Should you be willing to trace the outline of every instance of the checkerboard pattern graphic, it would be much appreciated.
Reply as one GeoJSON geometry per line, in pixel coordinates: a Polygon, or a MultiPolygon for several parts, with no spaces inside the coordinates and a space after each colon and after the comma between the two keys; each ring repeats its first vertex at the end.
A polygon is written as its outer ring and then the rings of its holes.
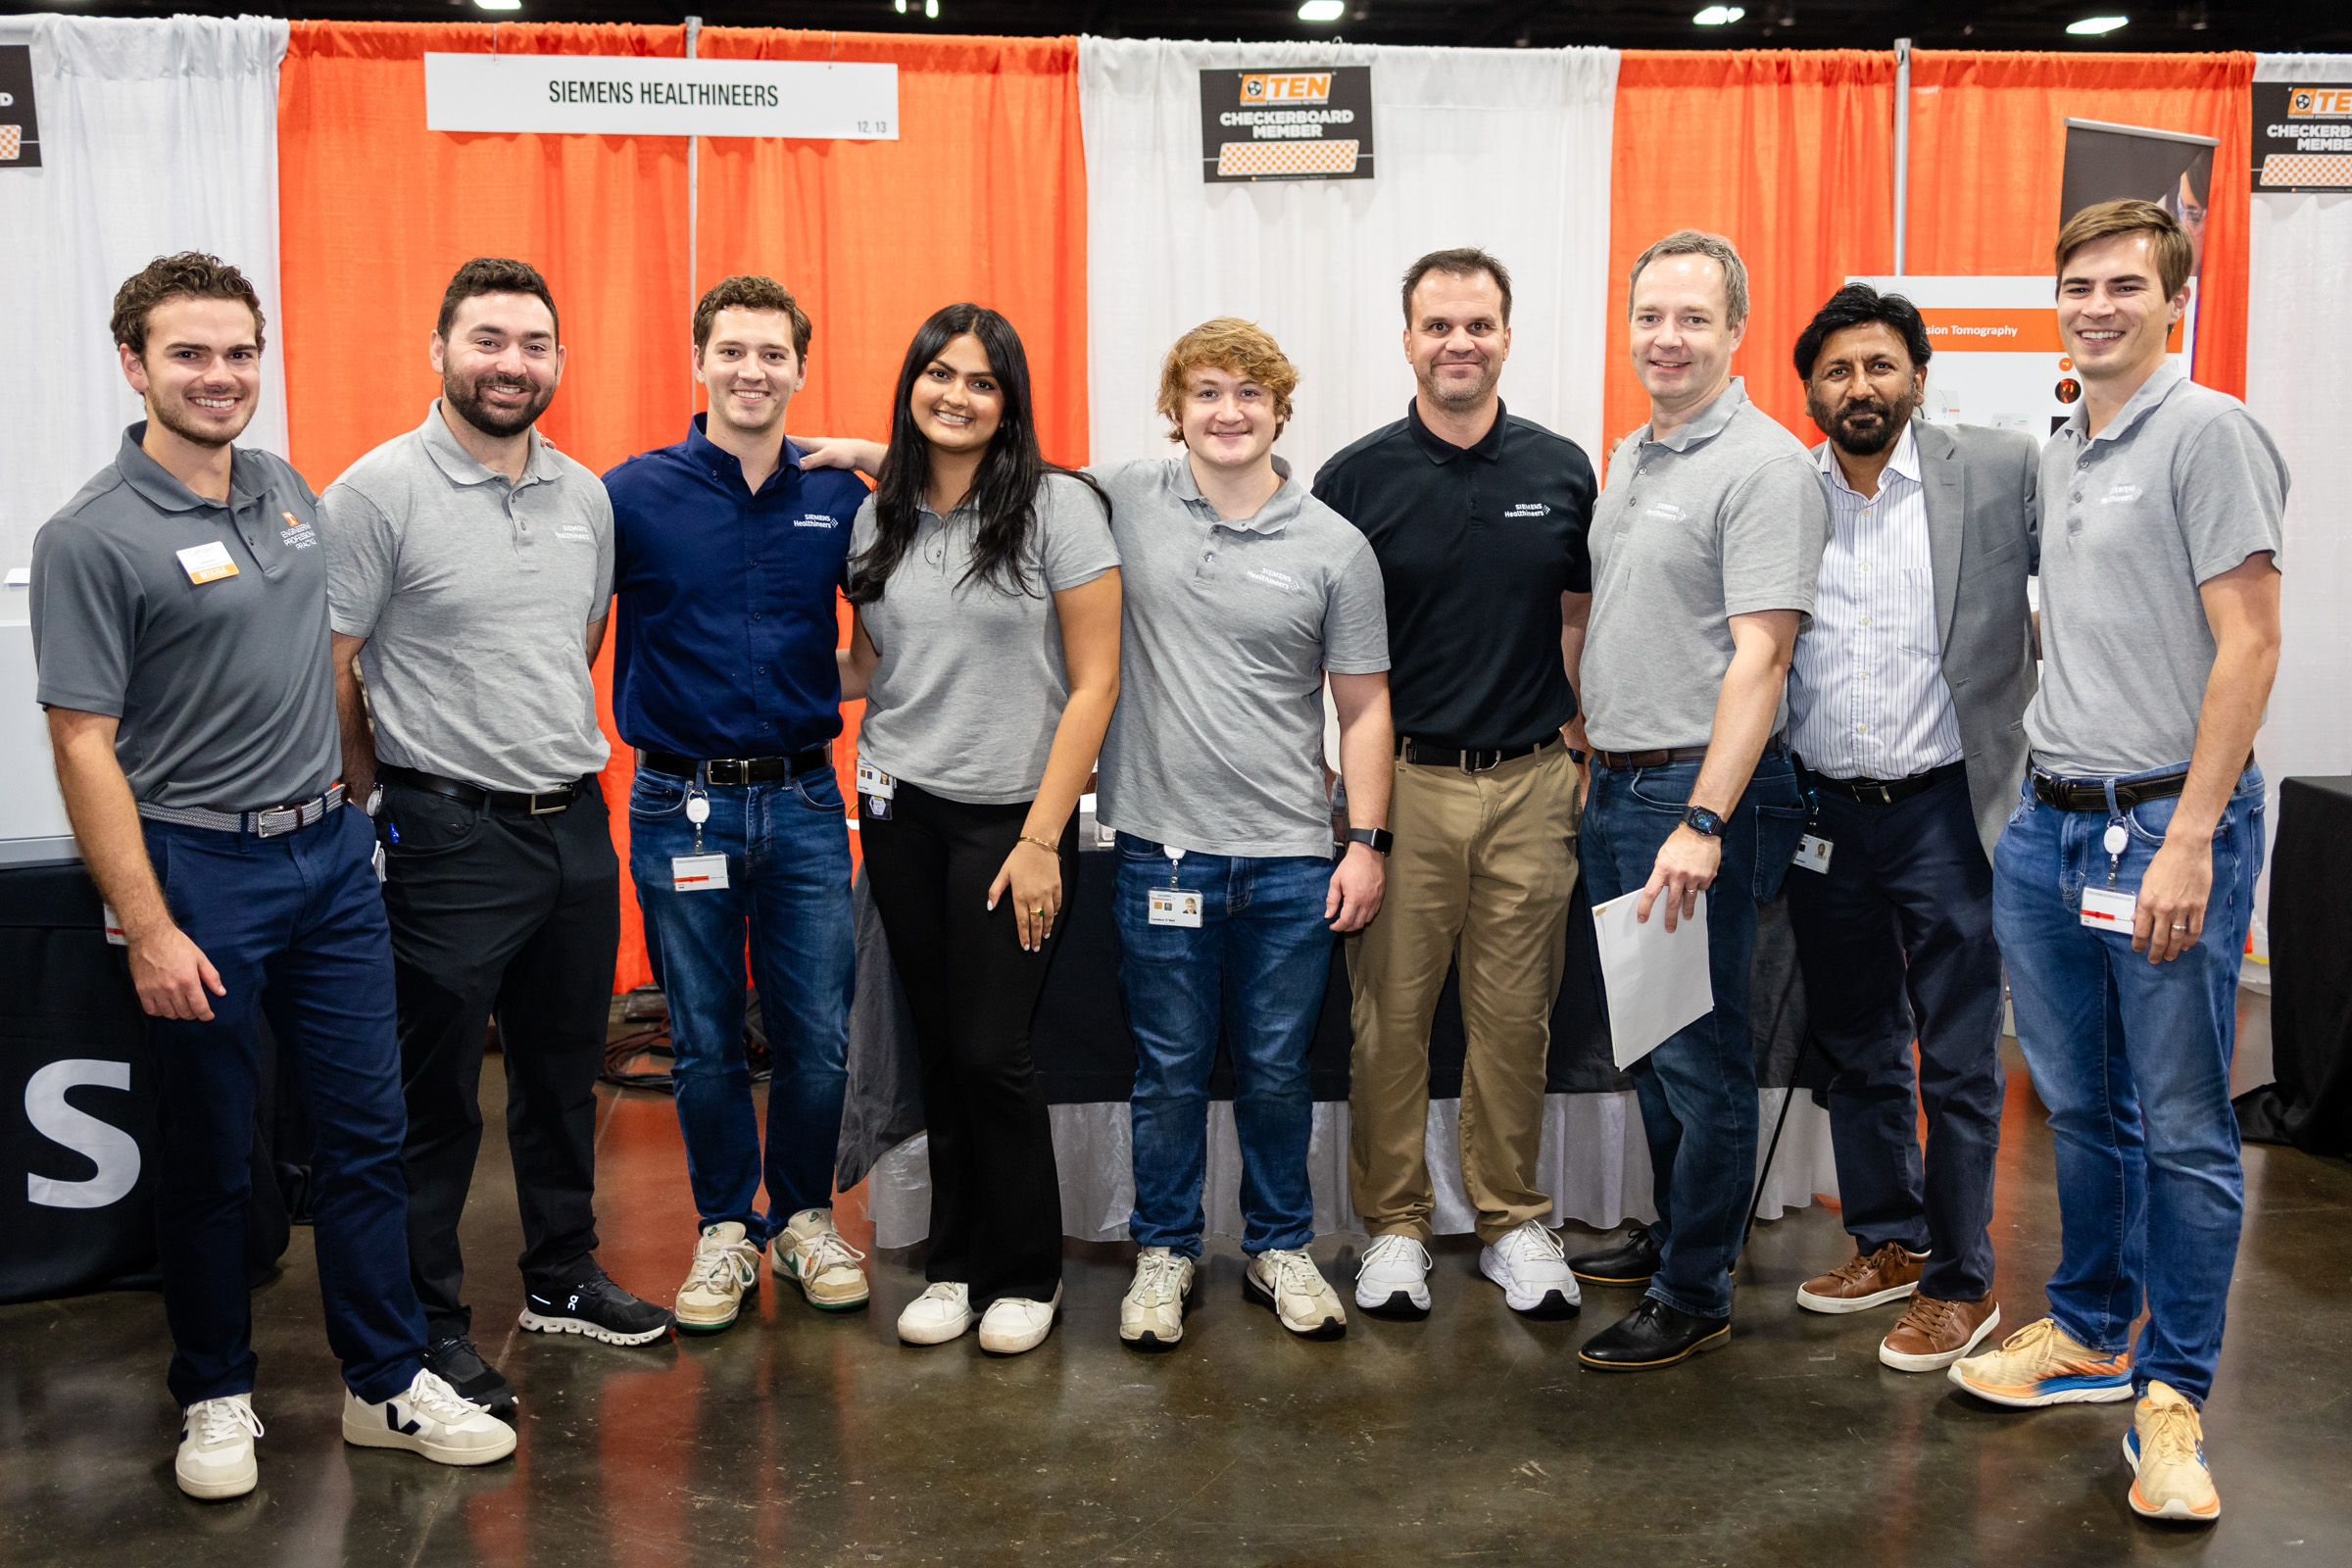
{"type": "Polygon", "coordinates": [[[1358,160],[1358,141],[1351,139],[1265,142],[1227,142],[1219,149],[1218,172],[1219,177],[1275,176],[1309,174],[1352,174],[1358,160]]]}
{"type": "Polygon", "coordinates": [[[2258,186],[2352,186],[2352,154],[2293,154],[2274,153],[2266,155],[2258,186]]]}
{"type": "Polygon", "coordinates": [[[14,162],[20,159],[22,151],[22,127],[15,124],[0,124],[0,162],[14,162]]]}

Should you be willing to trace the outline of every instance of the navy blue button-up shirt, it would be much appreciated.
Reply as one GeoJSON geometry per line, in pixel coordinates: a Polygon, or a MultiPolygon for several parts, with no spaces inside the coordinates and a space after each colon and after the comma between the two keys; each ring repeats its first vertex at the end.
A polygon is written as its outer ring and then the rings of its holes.
{"type": "Polygon", "coordinates": [[[632,746],[700,758],[773,757],[827,743],[841,732],[836,590],[844,584],[853,520],[868,489],[848,469],[802,470],[799,450],[786,441],[783,463],[756,495],[748,489],[739,461],[710,441],[698,414],[684,442],[632,458],[605,475],[615,521],[614,590],[618,598],[612,704],[620,734],[632,746]]]}

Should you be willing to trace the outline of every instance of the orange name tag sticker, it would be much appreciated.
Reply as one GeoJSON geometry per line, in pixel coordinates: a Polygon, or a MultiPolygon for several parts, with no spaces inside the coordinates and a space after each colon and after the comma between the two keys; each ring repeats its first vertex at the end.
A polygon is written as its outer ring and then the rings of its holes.
{"type": "Polygon", "coordinates": [[[222,541],[213,542],[177,551],[176,556],[192,584],[200,585],[238,574],[239,569],[222,541]]]}

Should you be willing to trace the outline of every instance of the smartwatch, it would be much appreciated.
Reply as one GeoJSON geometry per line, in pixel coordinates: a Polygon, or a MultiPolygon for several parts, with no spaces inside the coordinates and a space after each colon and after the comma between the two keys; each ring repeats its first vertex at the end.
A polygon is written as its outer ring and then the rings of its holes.
{"type": "Polygon", "coordinates": [[[1393,847],[1394,837],[1389,830],[1377,828],[1356,828],[1348,830],[1348,839],[1350,843],[1363,843],[1383,857],[1389,856],[1393,847]]]}
{"type": "Polygon", "coordinates": [[[1709,837],[1720,839],[1724,826],[1723,818],[1717,813],[1697,805],[1687,805],[1681,822],[1694,831],[1709,837]]]}

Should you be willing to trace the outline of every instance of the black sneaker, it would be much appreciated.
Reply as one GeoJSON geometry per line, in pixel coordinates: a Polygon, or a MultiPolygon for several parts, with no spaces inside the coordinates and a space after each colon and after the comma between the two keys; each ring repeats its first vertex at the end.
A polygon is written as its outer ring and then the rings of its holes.
{"type": "Polygon", "coordinates": [[[1659,1251],[1644,1224],[1636,1223],[1628,1227],[1627,1241],[1614,1248],[1578,1254],[1567,1258],[1568,1266],[1578,1279],[1592,1285],[1623,1287],[1647,1284],[1660,1265],[1659,1251]]]}
{"type": "Polygon", "coordinates": [[[674,1324],[670,1312],[638,1298],[615,1284],[592,1258],[580,1276],[569,1284],[526,1286],[526,1300],[518,1322],[524,1330],[537,1333],[577,1334],[609,1344],[637,1347],[667,1336],[674,1324]]]}
{"type": "Polygon", "coordinates": [[[423,1357],[424,1368],[447,1382],[463,1398],[501,1420],[514,1421],[516,1395],[510,1381],[482,1356],[473,1343],[463,1333],[452,1333],[429,1339],[423,1357]]]}

